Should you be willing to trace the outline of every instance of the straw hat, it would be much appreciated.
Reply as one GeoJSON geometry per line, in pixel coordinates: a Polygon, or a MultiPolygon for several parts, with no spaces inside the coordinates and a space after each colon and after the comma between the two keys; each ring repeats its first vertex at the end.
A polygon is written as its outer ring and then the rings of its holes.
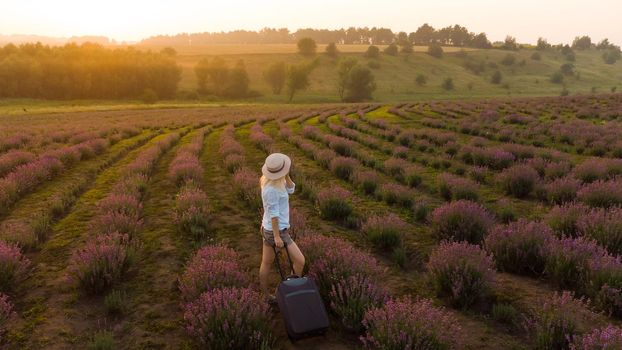
{"type": "Polygon", "coordinates": [[[262,172],[264,176],[268,179],[273,180],[278,179],[288,174],[291,164],[291,159],[287,155],[280,153],[274,153],[269,155],[266,159],[264,164],[262,168],[262,172]]]}

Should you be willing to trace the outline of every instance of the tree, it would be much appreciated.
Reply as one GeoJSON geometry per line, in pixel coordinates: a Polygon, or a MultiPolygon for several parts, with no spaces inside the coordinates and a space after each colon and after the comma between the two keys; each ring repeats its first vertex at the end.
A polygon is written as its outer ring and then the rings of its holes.
{"type": "Polygon", "coordinates": [[[153,89],[148,88],[143,91],[140,98],[146,104],[152,104],[158,101],[158,96],[157,94],[153,89]]]}
{"type": "Polygon", "coordinates": [[[557,71],[553,73],[550,79],[551,82],[556,84],[560,84],[562,83],[564,79],[564,75],[559,71],[557,71]]]}
{"type": "Polygon", "coordinates": [[[287,75],[287,68],[285,63],[281,61],[272,63],[263,73],[264,79],[270,86],[272,88],[273,94],[278,95],[280,94],[285,83],[287,75]]]}
{"type": "Polygon", "coordinates": [[[339,96],[342,101],[345,99],[345,93],[349,78],[350,78],[350,72],[353,67],[357,64],[357,60],[353,58],[347,58],[340,61],[338,68],[338,92],[339,96]]]}
{"type": "Polygon", "coordinates": [[[413,36],[415,46],[416,45],[428,45],[433,41],[435,33],[435,29],[431,26],[426,23],[425,23],[417,29],[413,36]]]}
{"type": "Polygon", "coordinates": [[[422,74],[418,74],[415,79],[415,82],[420,86],[424,86],[427,82],[427,78],[426,76],[422,74]]]}
{"type": "Polygon", "coordinates": [[[402,46],[408,43],[409,43],[408,36],[409,35],[405,32],[399,32],[397,36],[397,45],[402,46]]]}
{"type": "Polygon", "coordinates": [[[223,90],[227,83],[228,76],[229,70],[225,61],[221,57],[217,57],[213,59],[208,68],[208,75],[211,82],[214,88],[214,92],[218,95],[222,95],[223,90]]]}
{"type": "Polygon", "coordinates": [[[491,83],[494,84],[500,84],[502,80],[502,75],[500,71],[498,70],[494,72],[491,78],[491,83]]]}
{"type": "Polygon", "coordinates": [[[442,85],[441,85],[443,89],[448,91],[454,89],[454,85],[453,80],[450,76],[443,81],[442,85]]]}
{"type": "Polygon", "coordinates": [[[348,78],[345,90],[345,101],[352,102],[367,100],[372,99],[372,92],[376,89],[375,79],[370,69],[356,63],[349,72],[349,78],[348,78]]]}
{"type": "Polygon", "coordinates": [[[394,43],[392,43],[384,49],[384,53],[388,55],[395,56],[398,54],[398,48],[396,44],[394,43]]]}
{"type": "Polygon", "coordinates": [[[379,58],[380,54],[380,51],[378,47],[373,45],[370,45],[367,50],[365,54],[366,57],[369,58],[375,59],[379,58]]]}
{"type": "Polygon", "coordinates": [[[609,49],[604,52],[602,56],[605,63],[608,64],[615,64],[621,57],[621,55],[620,50],[616,49],[609,49]]]}
{"type": "Polygon", "coordinates": [[[518,46],[516,42],[516,38],[513,37],[508,35],[505,39],[503,44],[501,48],[507,50],[518,50],[518,46]]]}
{"type": "Polygon", "coordinates": [[[207,82],[209,71],[209,61],[207,58],[203,58],[194,66],[194,71],[197,78],[199,92],[203,93],[207,91],[207,82]]]}
{"type": "Polygon", "coordinates": [[[535,52],[531,55],[531,59],[534,60],[538,61],[541,60],[541,54],[539,52],[535,52]]]}
{"type": "Polygon", "coordinates": [[[177,53],[175,49],[171,47],[165,47],[159,52],[162,54],[169,57],[174,57],[178,54],[177,53]]]}
{"type": "Polygon", "coordinates": [[[581,50],[585,50],[590,49],[592,45],[591,38],[588,36],[583,36],[579,37],[575,37],[572,46],[573,49],[581,50]]]}
{"type": "Polygon", "coordinates": [[[228,85],[225,91],[227,96],[236,98],[248,96],[249,88],[249,78],[245,68],[244,61],[242,60],[238,60],[235,66],[230,72],[228,81],[228,85]]]}
{"type": "Polygon", "coordinates": [[[539,50],[546,50],[551,48],[551,44],[549,44],[547,40],[541,37],[539,37],[537,41],[537,44],[536,49],[539,50]]]}
{"type": "Polygon", "coordinates": [[[334,42],[332,42],[328,44],[325,50],[327,56],[334,58],[337,57],[339,52],[334,42]]]}
{"type": "Polygon", "coordinates": [[[289,66],[286,83],[286,86],[288,94],[288,101],[291,102],[296,92],[307,89],[309,85],[309,76],[312,70],[312,66],[303,64],[293,65],[289,66]]]}
{"type": "Polygon", "coordinates": [[[472,39],[470,45],[471,46],[476,48],[487,49],[491,48],[492,46],[491,42],[488,39],[486,34],[482,32],[482,33],[475,35],[472,39]]]}
{"type": "Polygon", "coordinates": [[[401,52],[405,54],[409,54],[414,52],[413,47],[413,46],[410,42],[406,42],[402,47],[401,52]]]}
{"type": "Polygon", "coordinates": [[[297,44],[298,50],[301,55],[308,56],[312,56],[316,54],[316,52],[317,46],[315,41],[311,38],[306,37],[299,40],[297,44]]]}
{"type": "Polygon", "coordinates": [[[338,70],[338,92],[342,101],[346,101],[353,102],[371,99],[372,93],[376,88],[375,79],[370,69],[359,64],[357,60],[353,58],[347,58],[340,62],[338,70]]]}
{"type": "Polygon", "coordinates": [[[574,65],[571,63],[565,63],[561,65],[560,70],[561,73],[567,76],[572,76],[574,73],[574,65]]]}
{"type": "Polygon", "coordinates": [[[516,56],[512,54],[509,53],[504,56],[504,57],[501,61],[502,64],[508,66],[514,65],[516,61],[516,56]]]}
{"type": "Polygon", "coordinates": [[[428,48],[427,53],[432,56],[438,58],[442,58],[443,54],[443,50],[441,46],[439,44],[433,43],[428,46],[428,48]]]}

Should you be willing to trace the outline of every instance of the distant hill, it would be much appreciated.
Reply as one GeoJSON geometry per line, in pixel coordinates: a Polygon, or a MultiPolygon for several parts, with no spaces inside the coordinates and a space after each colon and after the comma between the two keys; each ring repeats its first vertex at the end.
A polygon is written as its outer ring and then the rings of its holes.
{"type": "MultiPolygon", "coordinates": [[[[379,59],[368,59],[363,55],[368,45],[336,45],[342,54],[335,60],[322,53],[326,45],[318,45],[318,64],[310,76],[311,87],[294,98],[299,102],[338,102],[337,85],[337,72],[339,58],[354,57],[361,63],[371,68],[377,84],[373,97],[378,101],[407,101],[411,100],[473,98],[508,96],[537,96],[584,93],[622,91],[622,59],[610,65],[604,62],[601,49],[574,50],[574,61],[570,61],[560,50],[553,48],[539,51],[534,48],[525,48],[515,51],[495,49],[462,49],[446,46],[443,58],[436,58],[426,54],[427,47],[415,46],[412,54],[392,56],[382,53],[379,59]],[[442,87],[444,80],[452,79],[453,89],[447,90],[442,87]],[[493,75],[500,75],[499,81],[493,79],[493,75]]],[[[284,102],[285,96],[275,96],[263,78],[263,73],[267,66],[274,62],[282,61],[288,64],[302,63],[311,60],[296,53],[296,44],[275,45],[215,45],[176,47],[178,64],[182,67],[182,78],[178,90],[193,91],[198,87],[193,68],[201,58],[219,56],[231,67],[239,60],[243,60],[250,78],[250,88],[262,94],[258,101],[273,102],[284,102]]],[[[157,46],[137,46],[143,49],[160,50],[157,46]]]]}

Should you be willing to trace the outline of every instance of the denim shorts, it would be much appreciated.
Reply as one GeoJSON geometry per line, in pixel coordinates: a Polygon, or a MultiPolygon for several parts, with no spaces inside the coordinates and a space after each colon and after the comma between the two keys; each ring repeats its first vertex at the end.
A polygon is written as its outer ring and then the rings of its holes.
{"type": "MultiPolygon", "coordinates": [[[[262,225],[261,230],[261,232],[263,239],[264,244],[268,245],[272,247],[275,246],[274,237],[273,231],[264,229],[262,225]]],[[[280,236],[284,244],[288,245],[292,243],[293,243],[293,241],[289,233],[287,228],[280,230],[280,236]]]]}

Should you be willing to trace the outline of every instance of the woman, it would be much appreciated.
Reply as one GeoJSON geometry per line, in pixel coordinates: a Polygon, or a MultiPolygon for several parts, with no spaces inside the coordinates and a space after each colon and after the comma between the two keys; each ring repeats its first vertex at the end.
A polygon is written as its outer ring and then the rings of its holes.
{"type": "Polygon", "coordinates": [[[260,268],[260,284],[262,291],[271,304],[275,301],[274,295],[268,292],[268,277],[275,258],[274,247],[279,249],[285,246],[292,260],[295,274],[301,277],[305,262],[305,259],[299,248],[289,235],[288,230],[290,226],[289,221],[289,194],[294,193],[295,185],[289,175],[291,161],[289,157],[279,152],[268,155],[262,168],[263,175],[260,180],[261,192],[264,212],[262,222],[261,232],[263,237],[263,247],[262,260],[260,268]]]}

